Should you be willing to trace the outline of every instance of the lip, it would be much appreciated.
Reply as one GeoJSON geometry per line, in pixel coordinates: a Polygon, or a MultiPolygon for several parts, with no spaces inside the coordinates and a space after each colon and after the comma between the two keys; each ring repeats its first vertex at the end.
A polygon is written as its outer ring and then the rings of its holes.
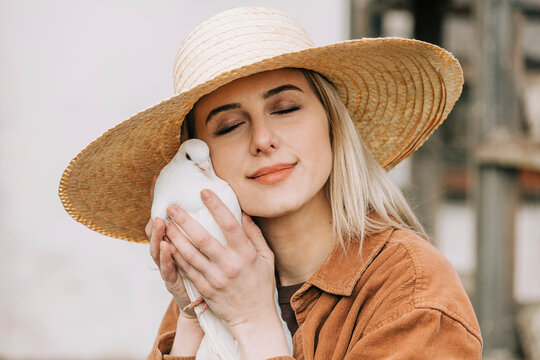
{"type": "Polygon", "coordinates": [[[248,176],[248,178],[263,184],[272,184],[283,180],[287,178],[291,174],[295,167],[296,163],[279,163],[268,167],[264,167],[259,169],[255,172],[248,176]]]}
{"type": "Polygon", "coordinates": [[[262,176],[285,169],[294,167],[297,163],[279,163],[271,166],[265,167],[263,167],[259,169],[250,175],[248,175],[248,178],[256,178],[262,176]]]}

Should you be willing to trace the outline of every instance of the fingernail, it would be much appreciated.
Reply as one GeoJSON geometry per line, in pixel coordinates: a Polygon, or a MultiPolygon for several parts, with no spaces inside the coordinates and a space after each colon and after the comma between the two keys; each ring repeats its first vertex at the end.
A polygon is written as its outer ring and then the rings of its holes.
{"type": "Polygon", "coordinates": [[[179,209],[174,205],[172,205],[168,207],[167,210],[168,215],[172,217],[176,217],[179,213],[179,209]]]}
{"type": "Polygon", "coordinates": [[[206,201],[210,199],[212,195],[211,191],[207,189],[203,189],[201,192],[201,197],[203,201],[206,201]]]}

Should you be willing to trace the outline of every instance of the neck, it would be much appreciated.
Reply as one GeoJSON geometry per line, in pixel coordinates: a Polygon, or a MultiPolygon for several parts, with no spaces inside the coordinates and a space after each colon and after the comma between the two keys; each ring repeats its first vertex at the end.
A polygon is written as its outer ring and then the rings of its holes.
{"type": "Polygon", "coordinates": [[[276,268],[281,285],[285,286],[304,282],[309,279],[333,248],[332,225],[332,217],[330,205],[323,188],[315,197],[299,209],[281,216],[272,218],[258,218],[254,219],[262,231],[270,247],[274,253],[276,261],[276,268]]]}

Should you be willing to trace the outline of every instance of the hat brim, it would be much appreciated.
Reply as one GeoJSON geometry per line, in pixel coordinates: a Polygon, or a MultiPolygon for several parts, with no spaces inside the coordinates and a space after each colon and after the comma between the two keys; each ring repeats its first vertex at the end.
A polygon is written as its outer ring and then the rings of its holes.
{"type": "Polygon", "coordinates": [[[257,73],[282,68],[302,68],[315,71],[323,75],[333,83],[348,109],[358,134],[364,139],[377,161],[387,170],[393,167],[421,146],[448,115],[461,93],[464,78],[459,63],[450,53],[434,45],[416,40],[393,38],[378,38],[347,41],[284,54],[218,74],[211,80],[176,95],[131,117],[106,132],[90,144],[73,159],[65,170],[60,181],[59,193],[63,206],[72,217],[89,228],[105,235],[136,242],[148,242],[144,229],[150,217],[151,202],[150,191],[152,179],[176,153],[180,143],[180,131],[183,120],[198,99],[231,81],[257,73]]]}

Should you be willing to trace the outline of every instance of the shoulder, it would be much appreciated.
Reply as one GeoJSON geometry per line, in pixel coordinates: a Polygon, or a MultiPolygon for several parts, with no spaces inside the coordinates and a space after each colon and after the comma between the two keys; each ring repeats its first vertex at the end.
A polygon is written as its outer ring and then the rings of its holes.
{"type": "Polygon", "coordinates": [[[391,318],[380,313],[383,324],[375,321],[381,325],[398,318],[410,312],[421,310],[441,312],[445,316],[459,323],[476,338],[481,341],[480,331],[473,308],[456,272],[448,260],[428,241],[411,232],[402,230],[395,230],[390,235],[378,254],[369,267],[373,267],[368,272],[377,278],[384,274],[381,279],[386,279],[385,282],[378,284],[383,288],[393,288],[384,301],[386,309],[396,308],[391,318]]]}

